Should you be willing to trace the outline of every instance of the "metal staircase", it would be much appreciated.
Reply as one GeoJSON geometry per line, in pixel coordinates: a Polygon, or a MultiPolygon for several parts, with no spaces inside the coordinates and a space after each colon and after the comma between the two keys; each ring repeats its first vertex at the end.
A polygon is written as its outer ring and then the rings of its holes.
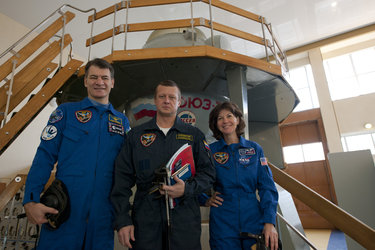
{"type": "Polygon", "coordinates": [[[0,133],[0,156],[10,144],[22,131],[51,99],[54,95],[61,87],[76,71],[83,62],[76,60],[67,61],[66,65],[62,65],[62,51],[71,44],[73,38],[68,34],[64,34],[65,25],[71,21],[75,15],[70,12],[61,13],[59,18],[46,28],[17,52],[13,51],[15,47],[20,44],[31,35],[31,31],[7,50],[1,54],[1,58],[14,54],[0,66],[0,82],[3,82],[0,88],[0,120],[1,124],[0,133]],[[57,34],[61,30],[63,30],[62,38],[58,40],[50,42],[57,34]],[[12,113],[20,103],[22,107],[16,113],[12,113]],[[24,100],[33,93],[35,95],[28,101],[24,100]],[[60,56],[60,62],[58,65],[54,60],[60,56]],[[44,82],[44,84],[38,91],[34,90],[44,82]],[[47,80],[48,76],[54,76],[51,80],[47,80]],[[61,69],[56,72],[58,68],[61,69]]]}

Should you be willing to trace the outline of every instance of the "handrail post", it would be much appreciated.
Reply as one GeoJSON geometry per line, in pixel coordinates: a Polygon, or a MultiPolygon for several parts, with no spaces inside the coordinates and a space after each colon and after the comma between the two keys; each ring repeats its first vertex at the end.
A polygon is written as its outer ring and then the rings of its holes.
{"type": "Polygon", "coordinates": [[[127,48],[127,41],[128,25],[128,20],[129,4],[129,0],[126,0],[126,14],[125,27],[124,46],[124,50],[128,49],[127,48]]]}
{"type": "Polygon", "coordinates": [[[267,62],[269,62],[269,58],[267,46],[268,44],[265,34],[264,24],[265,25],[264,17],[261,16],[260,19],[261,17],[261,25],[263,37],[265,49],[266,59],[267,57],[267,62]]]}
{"type": "Polygon", "coordinates": [[[280,63],[282,62],[276,59],[277,57],[278,52],[276,51],[278,51],[275,45],[275,41],[274,37],[271,23],[267,23],[269,24],[264,24],[269,26],[269,29],[272,41],[272,45],[271,45],[273,49],[274,50],[271,50],[273,53],[276,60],[275,59],[276,63],[276,64],[283,65],[280,63]]]}
{"type": "Polygon", "coordinates": [[[117,4],[115,4],[114,9],[113,27],[112,32],[112,41],[111,54],[113,54],[114,48],[114,40],[115,34],[116,30],[115,32],[116,26],[115,27],[116,20],[117,8],[117,4]]]}
{"type": "Polygon", "coordinates": [[[211,44],[214,48],[215,47],[214,44],[213,28],[212,12],[212,4],[211,0],[209,0],[209,8],[210,22],[211,38],[211,44]]]}
{"type": "Polygon", "coordinates": [[[12,72],[10,81],[9,88],[7,92],[7,101],[2,124],[1,128],[2,127],[6,124],[7,120],[8,112],[9,112],[10,100],[12,94],[12,90],[14,81],[15,70],[16,68],[17,60],[12,60],[12,72]]]}
{"type": "Polygon", "coordinates": [[[96,11],[94,8],[93,22],[92,20],[90,35],[90,41],[89,48],[88,57],[88,61],[90,61],[91,57],[91,52],[92,44],[93,40],[92,42],[93,32],[94,24],[96,16],[96,11]]]}
{"type": "Polygon", "coordinates": [[[192,46],[195,46],[194,35],[194,23],[193,8],[193,4],[192,0],[190,0],[190,6],[191,18],[191,22],[190,20],[191,24],[192,40],[192,46]]]}
{"type": "Polygon", "coordinates": [[[58,70],[60,70],[62,66],[62,60],[64,45],[65,28],[66,24],[66,17],[65,13],[62,12],[60,8],[59,12],[62,16],[63,22],[62,33],[62,37],[60,47],[60,52],[59,65],[58,70]]]}

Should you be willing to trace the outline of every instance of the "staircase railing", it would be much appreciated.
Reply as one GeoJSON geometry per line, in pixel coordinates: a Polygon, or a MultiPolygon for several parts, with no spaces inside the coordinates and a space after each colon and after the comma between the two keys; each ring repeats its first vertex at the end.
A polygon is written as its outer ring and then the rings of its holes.
{"type": "MultiPolygon", "coordinates": [[[[93,33],[94,23],[96,14],[96,10],[97,9],[93,8],[87,10],[83,10],[68,4],[64,4],[56,10],[41,22],[22,37],[2,53],[0,55],[0,59],[10,52],[13,53],[12,50],[21,43],[27,38],[31,36],[31,35],[42,27],[56,15],[57,13],[61,15],[62,17],[53,24],[58,25],[57,21],[63,21],[63,31],[62,38],[64,35],[65,31],[64,31],[66,23],[67,24],[73,17],[74,19],[74,14],[70,12],[64,13],[63,10],[68,7],[76,10],[83,13],[87,13],[92,11],[95,13],[91,16],[92,20],[91,31],[91,37],[93,33]]],[[[49,29],[53,29],[52,25],[43,31],[47,31],[49,29]]],[[[41,38],[40,34],[38,37],[34,39],[36,41],[41,39],[41,38]]],[[[2,76],[0,72],[0,79],[2,79],[6,76],[2,76]]],[[[23,55],[23,53],[19,52],[18,56],[23,55]]],[[[26,60],[27,56],[23,58],[26,60]]],[[[90,60],[90,55],[88,57],[90,60]]],[[[52,33],[55,34],[56,32],[52,33]]],[[[32,52],[34,51],[29,51],[32,52]]],[[[21,63],[20,61],[19,64],[21,63]]]]}
{"type": "Polygon", "coordinates": [[[289,192],[296,198],[304,203],[336,227],[367,249],[375,249],[375,230],[351,215],[336,205],[319,194],[297,180],[275,166],[271,163],[268,163],[272,171],[275,182],[289,192]]]}
{"type": "MultiPolygon", "coordinates": [[[[19,112],[27,106],[38,109],[32,110],[28,108],[26,113],[29,120],[22,119],[22,127],[16,125],[17,129],[12,124],[8,124],[16,114],[11,112],[28,97],[45,79],[44,87],[47,83],[47,77],[63,67],[63,50],[72,42],[72,38],[65,32],[66,26],[75,16],[71,11],[63,12],[66,8],[73,9],[82,13],[93,12],[94,17],[97,11],[93,8],[86,10],[82,10],[68,4],[64,4],[27,33],[2,53],[0,55],[0,60],[9,57],[0,67],[0,82],[4,82],[0,87],[0,155],[4,152],[7,146],[16,138],[19,133],[35,116],[48,101],[52,98],[54,93],[48,92],[48,98],[46,98],[45,92],[39,96],[39,101],[44,102],[33,106],[26,102],[19,112]],[[17,52],[15,50],[18,45],[22,45],[28,39],[33,39],[17,52]],[[60,41],[48,42],[52,37],[60,37],[60,41]],[[35,36],[34,33],[44,28],[40,33],[35,36]],[[58,64],[52,62],[58,56],[58,64]],[[57,20],[53,21],[56,15],[61,15],[57,20]],[[56,34],[61,30],[61,35],[56,34]],[[44,48],[41,53],[37,52],[44,48]],[[47,24],[53,22],[48,27],[47,24]]],[[[78,67],[83,63],[73,59],[74,63],[69,66],[78,67]]],[[[94,20],[91,25],[91,36],[92,36],[94,25],[94,20]]],[[[91,46],[89,46],[88,61],[90,58],[91,54],[91,46]]],[[[71,50],[66,61],[68,64],[71,57],[71,50]]],[[[61,87],[64,82],[62,82],[55,86],[61,87]]],[[[78,68],[75,68],[73,72],[68,74],[72,74],[78,68]]],[[[59,89],[54,89],[55,92],[59,89]]],[[[42,93],[42,90],[37,93],[42,93]]]]}
{"type": "Polygon", "coordinates": [[[277,213],[277,217],[282,220],[285,224],[295,232],[298,236],[299,237],[310,246],[313,250],[317,250],[317,248],[308,240],[306,236],[302,234],[299,230],[292,225],[278,212],[277,213]]]}

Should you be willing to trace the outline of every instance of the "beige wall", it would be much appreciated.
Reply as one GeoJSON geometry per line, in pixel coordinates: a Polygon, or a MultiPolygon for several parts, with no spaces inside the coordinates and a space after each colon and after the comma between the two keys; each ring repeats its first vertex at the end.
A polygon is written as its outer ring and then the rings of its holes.
{"type": "Polygon", "coordinates": [[[341,100],[334,101],[333,105],[335,110],[340,132],[342,135],[346,135],[356,133],[367,133],[370,131],[375,132],[375,127],[370,130],[364,128],[364,124],[369,122],[375,125],[375,113],[374,109],[375,105],[375,93],[365,95],[341,100]]]}
{"type": "MultiPolygon", "coordinates": [[[[7,49],[15,42],[18,40],[28,32],[29,32],[29,29],[22,25],[18,23],[1,13],[0,14],[0,35],[1,33],[0,40],[0,53],[2,53],[7,49]]],[[[3,58],[0,58],[0,63],[5,61],[3,58]]]]}

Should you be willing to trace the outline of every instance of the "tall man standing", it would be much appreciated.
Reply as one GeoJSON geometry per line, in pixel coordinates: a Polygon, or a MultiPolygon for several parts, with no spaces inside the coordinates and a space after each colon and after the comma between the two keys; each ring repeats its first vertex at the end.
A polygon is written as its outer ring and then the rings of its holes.
{"type": "Polygon", "coordinates": [[[201,221],[199,204],[197,197],[200,193],[210,188],[215,180],[215,170],[208,147],[205,141],[204,135],[199,129],[184,123],[176,114],[181,102],[181,93],[176,83],[170,80],[160,82],[156,88],[154,98],[157,111],[156,115],[152,120],[133,129],[127,136],[126,142],[116,161],[114,186],[111,198],[116,211],[115,227],[118,231],[119,240],[121,244],[130,248],[162,250],[169,249],[189,249],[194,250],[201,249],[200,241],[201,227],[201,221]],[[194,159],[196,170],[195,177],[185,182],[175,177],[176,184],[172,186],[162,186],[160,192],[150,192],[155,175],[154,171],[166,165],[170,157],[185,143],[192,145],[194,159]],[[170,210],[170,232],[168,229],[167,210],[163,194],[165,192],[172,198],[180,198],[179,204],[174,208],[170,210]],[[132,194],[131,188],[136,184],[137,189],[132,210],[132,217],[128,216],[131,206],[128,200],[132,194]]]}
{"type": "Polygon", "coordinates": [[[40,195],[56,163],[57,163],[56,178],[65,183],[70,199],[70,217],[57,230],[51,230],[43,225],[37,249],[73,249],[77,250],[86,249],[113,249],[113,208],[110,201],[110,193],[113,181],[114,161],[120,150],[124,141],[124,135],[129,129],[128,119],[120,112],[116,111],[109,102],[109,94],[114,85],[114,70],[111,64],[102,59],[95,59],[87,63],[85,70],[84,84],[87,89],[88,97],[80,102],[61,104],[51,115],[47,125],[41,134],[41,141],[27,178],[24,200],[24,206],[28,219],[34,224],[43,224],[47,222],[46,214],[58,214],[57,210],[40,203],[40,195]]]}

